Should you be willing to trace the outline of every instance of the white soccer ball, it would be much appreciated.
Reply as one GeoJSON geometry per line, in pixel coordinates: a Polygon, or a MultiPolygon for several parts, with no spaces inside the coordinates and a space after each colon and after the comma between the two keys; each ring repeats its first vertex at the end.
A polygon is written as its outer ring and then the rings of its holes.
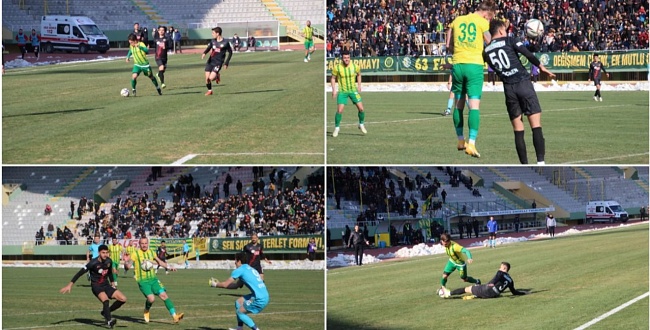
{"type": "Polygon", "coordinates": [[[541,35],[542,35],[544,31],[544,27],[542,22],[540,20],[536,19],[529,19],[525,24],[526,33],[528,37],[532,38],[536,38],[541,35]]]}
{"type": "Polygon", "coordinates": [[[155,265],[151,260],[144,260],[141,264],[141,269],[145,271],[149,271],[153,269],[155,265]]]}
{"type": "Polygon", "coordinates": [[[438,293],[439,297],[444,298],[445,292],[444,294],[444,289],[442,288],[441,287],[438,291],[438,293]]]}
{"type": "Polygon", "coordinates": [[[123,88],[120,93],[120,95],[124,97],[128,97],[130,94],[128,89],[127,88],[123,88]]]}

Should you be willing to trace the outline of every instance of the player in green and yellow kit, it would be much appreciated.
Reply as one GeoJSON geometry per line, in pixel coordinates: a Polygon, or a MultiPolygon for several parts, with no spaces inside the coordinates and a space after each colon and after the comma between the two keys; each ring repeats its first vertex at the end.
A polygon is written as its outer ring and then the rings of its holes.
{"type": "Polygon", "coordinates": [[[332,92],[332,97],[337,100],[337,112],[335,116],[335,128],[332,137],[338,137],[342,113],[349,97],[356,106],[358,111],[359,124],[358,127],[364,135],[367,131],[364,125],[365,115],[361,97],[359,93],[361,90],[361,72],[359,66],[350,61],[350,52],[345,49],[342,53],[342,61],[334,65],[332,72],[331,82],[332,92]],[[339,88],[337,93],[336,85],[337,79],[339,88]]]}
{"type": "Polygon", "coordinates": [[[132,85],[132,95],[136,97],[136,92],[137,78],[141,72],[146,76],[150,78],[156,88],[159,95],[163,95],[157,81],[153,74],[147,57],[148,47],[143,43],[138,41],[134,34],[130,34],[128,38],[130,47],[126,57],[126,61],[128,64],[130,56],[133,56],[134,64],[132,72],[131,87],[132,85]]]}
{"type": "Polygon", "coordinates": [[[483,71],[483,59],[482,54],[484,47],[484,43],[489,43],[491,39],[489,31],[489,21],[494,17],[497,7],[493,0],[485,0],[478,6],[478,10],[474,13],[455,18],[447,32],[446,46],[449,53],[453,51],[452,86],[452,91],[455,95],[455,105],[453,115],[454,125],[458,139],[457,150],[465,150],[466,154],[475,157],[480,157],[475,145],[480,123],[480,114],[479,110],[484,78],[483,71]],[[469,138],[466,146],[463,131],[463,113],[466,95],[469,100],[469,116],[468,120],[469,138]]]}
{"type": "Polygon", "coordinates": [[[133,262],[130,257],[136,250],[137,248],[137,242],[132,240],[131,244],[127,245],[126,250],[126,252],[124,256],[124,271],[125,269],[124,275],[126,275],[128,270],[132,268],[133,266],[133,262]]]}
{"type": "Polygon", "coordinates": [[[110,257],[112,261],[112,269],[113,281],[117,287],[118,272],[120,261],[122,257],[123,253],[123,247],[118,241],[117,237],[112,237],[112,244],[108,245],[110,257]]]}
{"type": "Polygon", "coordinates": [[[481,284],[480,280],[467,276],[467,267],[466,262],[470,264],[473,262],[472,256],[469,250],[465,249],[464,247],[453,241],[451,241],[449,234],[443,233],[440,237],[440,242],[445,248],[446,254],[450,257],[443,272],[440,282],[442,288],[446,288],[447,278],[455,269],[459,271],[460,276],[463,281],[476,284],[481,284]]]}
{"type": "Polygon", "coordinates": [[[159,259],[154,251],[149,248],[149,239],[143,236],[139,241],[139,249],[130,255],[134,265],[135,278],[141,292],[145,295],[146,299],[144,313],[144,319],[147,324],[150,318],[149,312],[152,305],[155,300],[156,295],[160,297],[164,302],[166,307],[172,316],[174,323],[177,323],[183,318],[184,314],[179,312],[177,315],[173,302],[169,298],[163,285],[159,280],[154,270],[145,271],[141,267],[142,262],[146,260],[154,261],[171,271],[176,271],[176,269],[170,266],[165,262],[159,259]]]}
{"type": "Polygon", "coordinates": [[[306,23],[306,25],[303,29],[303,30],[302,34],[305,39],[304,45],[305,47],[305,55],[304,62],[307,62],[311,60],[310,55],[315,51],[313,39],[313,27],[311,27],[311,23],[309,20],[306,23]]]}

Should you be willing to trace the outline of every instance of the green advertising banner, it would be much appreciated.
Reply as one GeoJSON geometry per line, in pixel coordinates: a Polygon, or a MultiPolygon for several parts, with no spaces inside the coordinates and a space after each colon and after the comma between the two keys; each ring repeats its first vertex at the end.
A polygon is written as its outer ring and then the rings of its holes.
{"type": "MultiPolygon", "coordinates": [[[[315,239],[317,250],[323,251],[324,247],[323,237],[320,235],[295,235],[293,236],[260,236],[259,239],[261,245],[264,251],[268,252],[272,251],[281,252],[306,252],[309,241],[312,237],[315,239]]],[[[228,238],[210,238],[209,247],[209,253],[237,252],[242,251],[245,245],[251,242],[250,237],[230,237],[228,238]]]]}
{"type": "MultiPolygon", "coordinates": [[[[350,60],[361,68],[362,73],[431,74],[437,74],[450,72],[442,67],[446,59],[442,56],[424,56],[420,57],[398,56],[388,56],[386,57],[374,57],[354,58],[350,60]]],[[[604,52],[598,53],[600,60],[608,71],[648,71],[650,56],[647,50],[632,50],[630,51],[608,53],[604,52]]],[[[593,52],[573,52],[569,53],[539,53],[535,54],[548,69],[555,72],[587,71],[592,58],[593,52]]],[[[327,73],[331,74],[333,66],[340,63],[340,59],[328,58],[327,63],[327,73]]],[[[528,60],[522,56],[522,62],[527,68],[531,67],[528,60]]],[[[448,62],[451,63],[451,57],[447,57],[448,62]]],[[[487,71],[487,65],[483,66],[487,71]]]]}

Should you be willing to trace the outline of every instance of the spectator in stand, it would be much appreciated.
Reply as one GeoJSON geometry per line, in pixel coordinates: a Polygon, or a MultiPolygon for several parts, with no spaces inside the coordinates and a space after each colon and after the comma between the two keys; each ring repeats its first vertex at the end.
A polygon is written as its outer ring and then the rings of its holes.
{"type": "Polygon", "coordinates": [[[234,34],[234,36],[231,42],[232,42],[233,48],[234,51],[237,52],[241,49],[241,41],[240,37],[236,34],[234,34]]]}
{"type": "Polygon", "coordinates": [[[256,49],[256,40],[254,36],[252,34],[250,37],[249,35],[248,41],[247,50],[250,50],[252,47],[254,52],[256,49]]]}

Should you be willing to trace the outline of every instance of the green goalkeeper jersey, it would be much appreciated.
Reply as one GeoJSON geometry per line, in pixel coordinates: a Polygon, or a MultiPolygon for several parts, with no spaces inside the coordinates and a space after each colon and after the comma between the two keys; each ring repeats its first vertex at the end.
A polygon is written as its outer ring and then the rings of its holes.
{"type": "Polygon", "coordinates": [[[335,65],[332,70],[332,75],[337,77],[338,82],[338,86],[339,92],[346,93],[352,93],[357,92],[356,78],[360,71],[360,67],[356,65],[351,61],[347,67],[341,62],[335,65]]]}
{"type": "Polygon", "coordinates": [[[146,251],[142,251],[140,248],[130,255],[133,261],[134,265],[135,278],[137,282],[140,282],[157,279],[156,273],[152,270],[148,271],[141,270],[141,265],[144,260],[151,260],[155,265],[155,254],[153,250],[149,249],[146,251]]]}
{"type": "Polygon", "coordinates": [[[129,50],[127,54],[127,58],[128,58],[133,55],[133,60],[136,66],[149,66],[149,62],[147,58],[148,49],[144,43],[140,42],[137,46],[130,46],[129,50]]]}

